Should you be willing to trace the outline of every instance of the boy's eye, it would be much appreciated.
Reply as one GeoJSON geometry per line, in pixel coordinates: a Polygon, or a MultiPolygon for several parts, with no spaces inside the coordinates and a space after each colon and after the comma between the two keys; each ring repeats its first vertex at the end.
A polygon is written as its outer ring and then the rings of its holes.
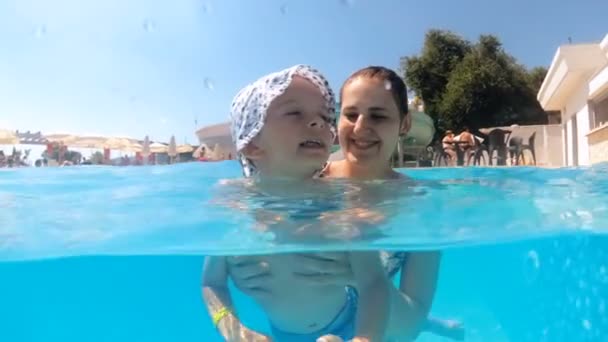
{"type": "Polygon", "coordinates": [[[345,113],[344,116],[345,117],[349,120],[352,121],[356,120],[358,116],[358,114],[354,113],[345,113]]]}
{"type": "Polygon", "coordinates": [[[296,116],[301,114],[301,112],[299,111],[292,111],[288,112],[284,115],[291,116],[296,116]]]}

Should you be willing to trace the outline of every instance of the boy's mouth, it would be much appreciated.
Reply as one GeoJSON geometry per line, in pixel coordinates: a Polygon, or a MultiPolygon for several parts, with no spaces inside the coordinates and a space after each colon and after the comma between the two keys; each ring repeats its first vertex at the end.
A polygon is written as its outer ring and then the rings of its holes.
{"type": "Polygon", "coordinates": [[[319,149],[325,148],[325,144],[321,141],[320,140],[310,139],[311,140],[306,140],[299,144],[299,146],[304,148],[319,149]]]}

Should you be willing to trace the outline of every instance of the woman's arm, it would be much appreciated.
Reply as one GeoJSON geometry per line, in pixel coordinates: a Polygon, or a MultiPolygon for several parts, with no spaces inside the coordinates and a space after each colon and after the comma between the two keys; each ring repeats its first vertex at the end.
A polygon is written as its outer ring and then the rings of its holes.
{"type": "Polygon", "coordinates": [[[432,305],[436,289],[440,264],[441,254],[438,250],[425,252],[410,252],[401,272],[399,290],[391,285],[391,311],[387,335],[400,341],[412,341],[418,336],[428,315],[432,305]]]}
{"type": "Polygon", "coordinates": [[[358,306],[356,317],[355,337],[353,341],[383,342],[390,312],[389,289],[393,287],[387,277],[381,261],[379,253],[374,251],[351,252],[350,260],[359,297],[358,306]]]}

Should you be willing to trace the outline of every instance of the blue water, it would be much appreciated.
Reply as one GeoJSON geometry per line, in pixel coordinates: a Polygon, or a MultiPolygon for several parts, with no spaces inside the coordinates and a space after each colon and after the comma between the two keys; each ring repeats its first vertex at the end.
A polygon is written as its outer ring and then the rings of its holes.
{"type": "MultiPolygon", "coordinates": [[[[209,320],[200,297],[202,255],[263,252],[312,247],[293,244],[281,246],[244,228],[248,213],[227,215],[209,202],[216,188],[212,186],[221,178],[240,178],[239,170],[233,163],[206,163],[162,167],[136,168],[79,168],[14,170],[0,172],[0,341],[220,341],[209,320]]],[[[608,248],[607,221],[608,185],[605,166],[585,169],[436,169],[403,171],[420,181],[418,196],[397,203],[404,207],[395,220],[386,224],[385,237],[351,243],[348,248],[397,248],[430,249],[445,246],[439,286],[432,314],[463,321],[468,341],[608,341],[608,248]]],[[[245,323],[267,332],[268,326],[256,305],[235,290],[237,303],[245,323]]],[[[435,336],[423,334],[420,341],[443,341],[435,336]]],[[[320,242],[315,249],[329,248],[320,242]]]]}

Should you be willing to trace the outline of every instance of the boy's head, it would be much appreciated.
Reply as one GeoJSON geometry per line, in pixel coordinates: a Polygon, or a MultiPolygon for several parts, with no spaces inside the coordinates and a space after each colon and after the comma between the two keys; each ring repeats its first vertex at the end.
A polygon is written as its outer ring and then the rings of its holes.
{"type": "Polygon", "coordinates": [[[335,98],[327,80],[316,70],[306,65],[298,65],[263,77],[241,90],[233,100],[231,114],[231,133],[245,177],[249,177],[256,173],[278,177],[304,178],[312,176],[328,159],[335,132],[335,98]]]}

